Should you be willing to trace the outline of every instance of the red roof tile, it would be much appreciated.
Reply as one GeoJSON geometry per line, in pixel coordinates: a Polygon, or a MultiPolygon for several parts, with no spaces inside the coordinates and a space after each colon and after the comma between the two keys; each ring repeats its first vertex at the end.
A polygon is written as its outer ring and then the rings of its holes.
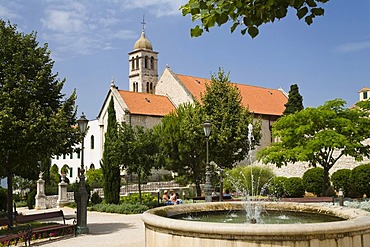
{"type": "Polygon", "coordinates": [[[126,104],[131,114],[147,115],[156,116],[164,116],[174,110],[175,108],[174,106],[167,97],[163,96],[145,93],[132,92],[123,90],[119,90],[119,93],[126,104]]]}
{"type": "MultiPolygon", "coordinates": [[[[235,84],[240,91],[242,98],[242,102],[244,106],[249,108],[249,111],[259,114],[270,115],[282,115],[285,108],[284,106],[288,99],[282,92],[276,89],[272,89],[242,84],[235,84]]],[[[206,88],[205,84],[210,83],[209,79],[195,77],[176,74],[177,77],[183,84],[192,95],[200,102],[201,100],[201,93],[204,93],[206,88]]]]}

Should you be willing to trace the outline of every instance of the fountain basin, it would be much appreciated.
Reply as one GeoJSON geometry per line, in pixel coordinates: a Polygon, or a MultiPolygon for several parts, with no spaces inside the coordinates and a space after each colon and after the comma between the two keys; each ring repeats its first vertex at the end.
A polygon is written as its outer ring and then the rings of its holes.
{"type": "Polygon", "coordinates": [[[228,210],[240,210],[244,208],[243,202],[219,202],[217,203],[197,203],[162,207],[149,210],[143,214],[142,219],[145,225],[145,239],[146,247],[188,247],[192,246],[213,247],[221,246],[224,247],[273,247],[277,246],[296,247],[335,247],[339,246],[352,247],[366,247],[370,246],[370,213],[362,210],[335,206],[331,205],[271,202],[258,202],[267,210],[274,210],[304,212],[332,215],[346,219],[345,221],[321,223],[297,224],[240,224],[197,222],[168,218],[175,215],[193,212],[228,210]]]}

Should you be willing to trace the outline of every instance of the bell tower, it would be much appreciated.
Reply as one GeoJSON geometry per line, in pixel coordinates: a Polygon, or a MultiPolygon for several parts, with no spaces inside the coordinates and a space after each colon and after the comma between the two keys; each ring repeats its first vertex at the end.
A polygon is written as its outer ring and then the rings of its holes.
{"type": "Polygon", "coordinates": [[[128,53],[129,57],[129,91],[146,93],[150,93],[154,94],[156,85],[158,81],[158,52],[154,51],[153,50],[151,43],[146,37],[145,32],[145,23],[143,18],[142,25],[142,32],[140,38],[135,42],[134,46],[134,50],[128,53]]]}

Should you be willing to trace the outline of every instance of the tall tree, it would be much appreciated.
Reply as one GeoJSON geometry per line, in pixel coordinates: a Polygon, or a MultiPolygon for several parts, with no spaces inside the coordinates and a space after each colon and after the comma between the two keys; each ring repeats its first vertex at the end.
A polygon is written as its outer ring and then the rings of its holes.
{"type": "Polygon", "coordinates": [[[325,195],[327,185],[329,181],[329,171],[342,156],[352,156],[357,160],[361,160],[365,157],[370,157],[370,146],[363,141],[370,138],[370,118],[367,116],[370,108],[370,101],[364,102],[359,102],[355,108],[348,109],[344,107],[346,102],[340,99],[336,99],[327,102],[323,105],[316,108],[308,108],[292,114],[281,117],[273,126],[273,134],[280,138],[280,142],[273,143],[270,147],[265,148],[258,153],[258,158],[265,163],[272,163],[280,167],[289,163],[294,163],[300,161],[308,161],[312,167],[321,166],[324,168],[324,178],[322,190],[322,195],[325,195]]]}
{"type": "Polygon", "coordinates": [[[212,124],[212,131],[210,137],[210,159],[224,168],[230,168],[237,162],[245,159],[249,152],[255,145],[259,143],[261,126],[261,121],[253,121],[253,115],[249,113],[248,109],[243,107],[240,92],[236,86],[229,82],[229,75],[225,73],[221,68],[218,73],[211,75],[211,83],[206,86],[206,90],[202,98],[204,113],[212,124]],[[248,125],[253,124],[253,136],[254,142],[249,147],[248,134],[248,125]]]}
{"type": "Polygon", "coordinates": [[[107,129],[105,135],[103,157],[101,162],[101,166],[103,173],[104,181],[103,183],[104,199],[106,203],[117,204],[119,203],[120,195],[120,164],[121,166],[120,157],[120,145],[118,137],[118,127],[117,123],[113,97],[112,97],[109,104],[108,109],[108,116],[107,129]]]}
{"type": "Polygon", "coordinates": [[[145,129],[141,126],[137,126],[133,127],[123,122],[121,126],[120,136],[120,140],[122,144],[121,151],[123,164],[128,173],[131,174],[135,173],[138,177],[139,197],[140,203],[142,203],[141,185],[146,178],[150,175],[153,168],[157,168],[156,165],[160,163],[156,161],[159,153],[158,144],[154,137],[152,129],[145,129]]]}
{"type": "Polygon", "coordinates": [[[312,24],[315,17],[324,15],[324,9],[318,6],[320,5],[329,1],[329,0],[250,0],[240,0],[236,1],[232,0],[221,0],[217,1],[203,0],[189,0],[185,5],[181,6],[182,12],[184,16],[190,14],[192,21],[200,21],[201,25],[191,29],[191,36],[196,37],[201,36],[204,30],[208,32],[216,23],[219,26],[223,25],[228,22],[232,22],[231,32],[234,32],[237,27],[241,27],[241,34],[243,35],[247,32],[253,38],[257,36],[259,32],[258,28],[261,25],[285,18],[289,9],[295,9],[298,19],[303,19],[308,25],[312,24]]]}
{"type": "Polygon", "coordinates": [[[77,128],[70,127],[76,124],[75,91],[67,99],[61,91],[66,79],[60,80],[57,73],[53,74],[53,64],[46,44],[40,48],[34,32],[30,34],[19,33],[15,26],[0,20],[0,141],[0,177],[7,177],[8,189],[8,209],[9,227],[13,222],[13,216],[12,197],[13,193],[12,182],[15,175],[35,180],[40,171],[41,161],[49,158],[53,155],[58,155],[73,151],[73,146],[79,142],[80,138],[77,128]]]}
{"type": "Polygon", "coordinates": [[[205,120],[205,116],[199,103],[195,102],[195,104],[182,104],[173,112],[163,118],[161,124],[155,127],[154,131],[160,143],[161,151],[165,159],[165,168],[174,171],[180,176],[186,178],[189,182],[194,183],[196,187],[197,195],[201,196],[201,184],[204,180],[205,168],[205,140],[202,125],[205,120]]]}
{"type": "Polygon", "coordinates": [[[289,90],[288,100],[284,107],[286,107],[283,113],[283,115],[286,115],[291,114],[304,109],[303,104],[303,97],[300,95],[298,85],[296,84],[294,84],[290,86],[290,92],[289,90]]]}

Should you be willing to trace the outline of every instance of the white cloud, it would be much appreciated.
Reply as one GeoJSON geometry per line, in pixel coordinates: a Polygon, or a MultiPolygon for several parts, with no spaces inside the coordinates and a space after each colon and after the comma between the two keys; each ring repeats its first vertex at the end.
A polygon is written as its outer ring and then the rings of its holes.
{"type": "Polygon", "coordinates": [[[17,9],[17,7],[13,5],[12,8],[10,8],[2,4],[0,4],[0,18],[4,20],[5,21],[13,19],[18,19],[22,17],[14,11],[13,8],[17,9]]]}
{"type": "Polygon", "coordinates": [[[343,53],[357,52],[362,50],[369,49],[370,49],[370,41],[364,41],[362,42],[354,42],[345,44],[337,47],[336,50],[343,53]]]}

